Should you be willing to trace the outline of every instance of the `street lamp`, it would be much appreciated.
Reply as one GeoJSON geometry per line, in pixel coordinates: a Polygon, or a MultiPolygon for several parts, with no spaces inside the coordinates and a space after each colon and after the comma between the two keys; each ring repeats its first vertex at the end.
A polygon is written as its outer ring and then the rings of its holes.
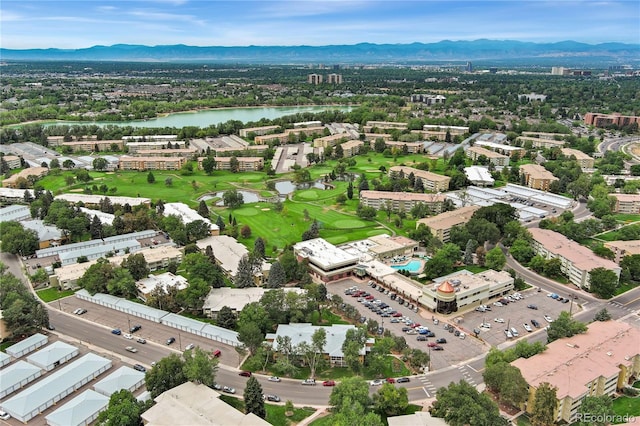
{"type": "Polygon", "coordinates": [[[182,351],[181,338],[181,334],[182,333],[178,332],[179,340],[179,347],[180,351],[182,351]]]}
{"type": "Polygon", "coordinates": [[[128,315],[127,314],[128,327],[129,333],[131,330],[130,319],[128,315]]]}

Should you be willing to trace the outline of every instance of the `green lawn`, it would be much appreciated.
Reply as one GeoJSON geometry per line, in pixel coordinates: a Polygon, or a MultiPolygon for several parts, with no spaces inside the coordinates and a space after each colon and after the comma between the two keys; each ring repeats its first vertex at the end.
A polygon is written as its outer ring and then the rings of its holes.
{"type": "Polygon", "coordinates": [[[625,283],[621,282],[619,286],[616,288],[615,293],[616,296],[624,293],[638,286],[638,283],[625,283]]]}
{"type": "Polygon", "coordinates": [[[619,213],[621,214],[615,214],[613,215],[615,219],[621,222],[627,223],[636,222],[640,221],[640,215],[638,214],[625,214],[619,213]]]}
{"type": "Polygon", "coordinates": [[[350,322],[342,319],[341,317],[333,313],[327,309],[322,309],[322,322],[319,322],[319,316],[317,311],[312,312],[310,320],[313,325],[322,325],[345,324],[350,324],[350,322]]]}
{"type": "Polygon", "coordinates": [[[46,303],[66,297],[74,294],[74,290],[69,290],[59,291],[57,287],[52,287],[37,291],[37,294],[42,301],[46,303]]]}
{"type": "MultiPolygon", "coordinates": [[[[271,424],[277,426],[285,426],[300,422],[305,418],[311,415],[315,412],[315,409],[307,407],[299,408],[294,408],[294,414],[290,417],[285,416],[285,409],[284,405],[265,404],[266,417],[266,421],[271,424]]],[[[221,394],[220,399],[240,411],[244,413],[244,401],[239,398],[221,394]]]]}
{"type": "Polygon", "coordinates": [[[531,426],[531,423],[529,417],[525,414],[521,414],[517,419],[517,426],[531,426]]]}
{"type": "Polygon", "coordinates": [[[615,414],[622,416],[628,415],[637,418],[640,416],[640,397],[636,397],[620,396],[622,397],[615,398],[612,403],[612,408],[615,414]]]}

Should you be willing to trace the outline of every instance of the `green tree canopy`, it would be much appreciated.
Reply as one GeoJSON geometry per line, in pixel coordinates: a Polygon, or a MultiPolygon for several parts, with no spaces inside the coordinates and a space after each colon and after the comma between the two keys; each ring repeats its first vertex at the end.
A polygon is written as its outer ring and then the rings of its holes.
{"type": "Polygon", "coordinates": [[[194,349],[185,351],[183,354],[184,359],[183,372],[187,380],[199,384],[203,384],[207,386],[212,386],[215,382],[215,377],[218,367],[218,359],[208,352],[196,346],[194,349]]]}
{"type": "Polygon", "coordinates": [[[535,400],[530,420],[533,426],[546,426],[555,424],[555,420],[557,404],[556,388],[545,382],[539,385],[535,392],[535,400]]]}
{"type": "Polygon", "coordinates": [[[509,423],[500,415],[498,407],[487,394],[479,393],[473,386],[462,380],[458,383],[450,383],[448,387],[439,388],[436,394],[436,400],[432,405],[430,409],[431,415],[435,417],[442,417],[449,425],[456,426],[474,425],[483,426],[505,426],[509,423]]]}
{"type": "Polygon", "coordinates": [[[548,342],[554,341],[560,338],[569,337],[578,334],[584,333],[587,329],[586,324],[583,323],[572,318],[569,312],[564,311],[559,314],[558,318],[551,323],[547,332],[548,334],[548,342]]]}
{"type": "Polygon", "coordinates": [[[266,416],[266,412],[263,397],[263,392],[262,387],[256,378],[252,376],[248,379],[246,387],[245,386],[244,397],[245,407],[246,413],[252,413],[259,417],[264,419],[266,416]]]}
{"type": "Polygon", "coordinates": [[[9,221],[5,222],[0,222],[1,247],[3,252],[15,254],[22,256],[31,256],[39,247],[39,239],[37,233],[33,230],[24,228],[21,223],[14,221],[9,221]]]}
{"type": "Polygon", "coordinates": [[[369,395],[369,385],[365,380],[359,377],[350,377],[344,379],[336,386],[333,389],[330,396],[329,403],[331,405],[333,413],[337,413],[350,409],[348,404],[357,403],[366,409],[371,405],[372,401],[369,395]]]}
{"type": "Polygon", "coordinates": [[[147,390],[151,393],[152,397],[154,398],[166,391],[186,382],[187,379],[184,373],[184,361],[176,354],[170,354],[170,355],[158,361],[154,368],[150,370],[146,373],[145,380],[147,390]]]}
{"type": "Polygon", "coordinates": [[[397,387],[392,384],[386,383],[373,395],[373,401],[374,411],[381,415],[388,416],[396,416],[404,414],[409,404],[408,401],[408,393],[406,388],[402,387],[397,387]]]}
{"type": "Polygon", "coordinates": [[[141,414],[154,402],[150,401],[148,402],[138,401],[134,395],[129,390],[123,389],[112,394],[109,400],[109,404],[106,410],[102,411],[97,418],[97,425],[104,426],[137,426],[141,425],[141,414]]]}

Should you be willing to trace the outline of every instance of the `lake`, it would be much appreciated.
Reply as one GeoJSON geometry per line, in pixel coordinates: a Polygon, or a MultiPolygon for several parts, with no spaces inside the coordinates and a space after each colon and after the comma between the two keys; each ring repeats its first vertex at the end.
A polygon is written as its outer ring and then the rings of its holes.
{"type": "Polygon", "coordinates": [[[188,126],[193,126],[203,128],[233,120],[237,120],[245,123],[258,121],[262,119],[273,119],[289,115],[308,112],[315,113],[330,110],[350,111],[354,108],[350,106],[293,106],[289,107],[258,107],[236,108],[224,108],[204,110],[199,111],[174,113],[146,120],[107,122],[92,122],[56,121],[43,123],[44,126],[63,125],[96,125],[101,126],[110,125],[155,128],[171,127],[180,128],[188,126]]]}

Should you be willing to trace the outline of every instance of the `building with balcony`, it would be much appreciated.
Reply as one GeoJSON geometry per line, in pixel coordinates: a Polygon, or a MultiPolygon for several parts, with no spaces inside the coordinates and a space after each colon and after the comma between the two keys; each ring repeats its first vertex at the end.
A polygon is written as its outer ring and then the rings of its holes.
{"type": "Polygon", "coordinates": [[[150,140],[145,141],[135,142],[126,142],[126,146],[128,154],[136,154],[138,151],[143,150],[149,151],[150,150],[178,149],[183,149],[187,146],[185,141],[170,140],[162,141],[150,140]]]}
{"type": "Polygon", "coordinates": [[[450,231],[452,227],[466,224],[471,218],[475,212],[481,206],[467,206],[454,210],[441,213],[435,216],[419,219],[416,223],[416,228],[423,224],[428,227],[434,236],[444,243],[449,242],[450,238],[450,231]]]}
{"type": "Polygon", "coordinates": [[[276,125],[271,125],[269,126],[263,126],[248,128],[244,128],[239,130],[239,135],[244,138],[248,138],[252,134],[255,136],[260,136],[270,134],[276,132],[281,127],[276,125]]]}
{"type": "Polygon", "coordinates": [[[584,123],[587,125],[591,125],[597,127],[601,127],[614,126],[621,127],[630,125],[635,124],[640,124],[640,116],[626,116],[619,114],[586,113],[584,117],[584,123]]]}
{"type": "Polygon", "coordinates": [[[467,156],[473,160],[473,161],[477,161],[480,156],[484,156],[488,159],[490,163],[496,166],[508,166],[510,157],[488,149],[484,148],[480,146],[470,146],[466,151],[467,156]]]}
{"type": "Polygon", "coordinates": [[[516,139],[521,142],[523,146],[528,142],[530,142],[533,148],[562,148],[565,146],[566,142],[562,140],[559,140],[547,138],[540,138],[524,136],[520,136],[516,139]]]}
{"type": "Polygon", "coordinates": [[[109,151],[113,151],[115,146],[118,151],[123,151],[124,144],[122,140],[85,140],[81,141],[64,142],[59,145],[71,148],[72,152],[77,152],[81,151],[88,152],[109,151]]]}
{"type": "Polygon", "coordinates": [[[543,166],[535,164],[525,164],[520,166],[519,170],[521,176],[524,176],[524,184],[531,188],[546,191],[548,191],[551,183],[559,179],[550,172],[546,170],[543,166]]]}
{"type": "Polygon", "coordinates": [[[594,167],[595,159],[587,154],[583,152],[576,149],[570,148],[561,148],[562,154],[566,157],[574,157],[580,166],[584,169],[593,169],[594,167]]]}
{"type": "Polygon", "coordinates": [[[357,155],[360,151],[360,149],[364,146],[364,142],[359,140],[351,140],[341,144],[342,149],[344,158],[348,158],[357,155]]]}
{"type": "Polygon", "coordinates": [[[179,275],[175,275],[170,272],[166,272],[158,275],[150,275],[146,278],[140,280],[135,283],[138,290],[138,298],[139,298],[146,303],[148,298],[151,293],[158,289],[162,289],[165,293],[169,293],[170,287],[179,291],[187,288],[189,284],[186,278],[179,275]]]}
{"type": "Polygon", "coordinates": [[[615,204],[613,210],[615,213],[619,213],[636,214],[640,213],[640,194],[627,194],[615,193],[609,195],[615,198],[615,204]]]}
{"type": "Polygon", "coordinates": [[[545,229],[535,228],[528,228],[532,238],[531,245],[536,254],[540,255],[546,259],[558,258],[561,262],[561,270],[563,274],[567,276],[572,283],[582,288],[590,288],[590,271],[597,268],[603,268],[613,271],[619,279],[621,268],[615,262],[595,255],[590,249],[570,240],[563,235],[557,232],[545,229]]]}
{"type": "Polygon", "coordinates": [[[21,159],[19,156],[11,155],[3,155],[1,158],[3,159],[9,168],[9,169],[13,169],[20,168],[22,164],[21,163],[21,159]]]}
{"type": "Polygon", "coordinates": [[[323,75],[319,74],[309,74],[307,77],[307,83],[314,85],[317,85],[322,84],[323,80],[323,75]]]}
{"type": "Polygon", "coordinates": [[[211,235],[219,235],[220,230],[218,226],[210,221],[210,219],[203,217],[187,205],[179,202],[169,203],[164,204],[164,210],[163,215],[166,216],[172,215],[177,216],[184,225],[188,224],[195,221],[201,221],[208,225],[211,235]]]}
{"type": "Polygon", "coordinates": [[[309,264],[310,274],[314,280],[326,283],[351,276],[359,260],[358,256],[350,254],[321,238],[314,239],[300,242],[294,245],[293,250],[299,262],[308,260],[309,264]]]}
{"type": "Polygon", "coordinates": [[[636,255],[640,255],[640,240],[633,240],[627,241],[618,240],[614,241],[605,241],[603,245],[614,253],[615,257],[614,260],[618,265],[622,259],[626,256],[636,255]]]}
{"type": "Polygon", "coordinates": [[[381,130],[404,130],[408,128],[408,123],[404,122],[398,122],[376,121],[367,121],[364,127],[364,132],[370,132],[374,129],[381,130]]]}
{"type": "Polygon", "coordinates": [[[342,84],[343,82],[343,76],[340,74],[333,73],[327,75],[327,83],[330,84],[342,84]]]}
{"type": "Polygon", "coordinates": [[[441,213],[443,204],[446,198],[444,194],[409,193],[411,192],[392,192],[368,190],[364,190],[359,192],[360,202],[367,207],[372,207],[377,210],[386,208],[387,204],[391,205],[393,211],[403,211],[407,213],[416,205],[421,203],[429,207],[432,214],[437,214],[441,213]]]}
{"type": "MultiPolygon", "coordinates": [[[[260,157],[234,157],[237,161],[238,165],[237,171],[241,172],[252,171],[259,171],[263,169],[264,165],[264,158],[260,157]]],[[[216,165],[216,170],[232,170],[232,157],[215,157],[216,165]]],[[[198,161],[200,167],[202,163],[202,158],[199,158],[198,161]]]]}
{"type": "Polygon", "coordinates": [[[136,170],[141,171],[164,170],[180,170],[182,166],[186,163],[186,159],[183,157],[141,157],[121,156],[119,163],[119,168],[122,170],[136,170]]]}
{"type": "Polygon", "coordinates": [[[406,152],[410,154],[420,153],[424,152],[424,146],[425,146],[424,142],[413,142],[391,141],[386,141],[385,144],[387,148],[394,149],[398,151],[404,151],[406,148],[406,152]]]}
{"type": "Polygon", "coordinates": [[[349,140],[350,139],[350,135],[346,133],[340,133],[331,135],[317,138],[313,139],[313,144],[314,148],[325,148],[334,146],[340,144],[349,140]]]}
{"type": "Polygon", "coordinates": [[[394,166],[389,169],[389,175],[395,174],[407,177],[412,173],[414,174],[415,178],[420,178],[426,191],[439,192],[447,191],[449,188],[450,177],[436,174],[431,172],[405,166],[394,166]]]}

